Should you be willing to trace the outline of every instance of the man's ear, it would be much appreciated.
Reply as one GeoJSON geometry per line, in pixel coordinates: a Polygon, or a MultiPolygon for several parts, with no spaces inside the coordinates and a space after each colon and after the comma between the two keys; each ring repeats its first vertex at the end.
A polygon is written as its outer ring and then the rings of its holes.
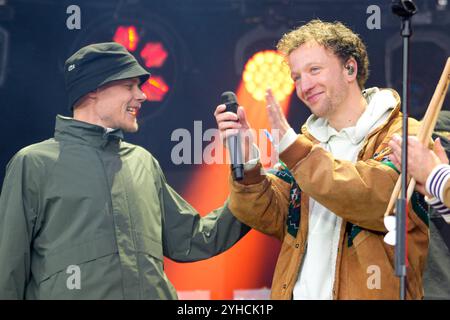
{"type": "Polygon", "coordinates": [[[88,93],[83,96],[74,104],[73,109],[79,108],[81,106],[85,106],[89,104],[90,102],[94,102],[97,98],[98,92],[97,94],[97,90],[95,90],[88,93]]]}
{"type": "Polygon", "coordinates": [[[349,81],[349,82],[354,81],[356,80],[358,72],[358,68],[356,60],[353,58],[349,58],[345,63],[344,65],[345,75],[349,81]]]}

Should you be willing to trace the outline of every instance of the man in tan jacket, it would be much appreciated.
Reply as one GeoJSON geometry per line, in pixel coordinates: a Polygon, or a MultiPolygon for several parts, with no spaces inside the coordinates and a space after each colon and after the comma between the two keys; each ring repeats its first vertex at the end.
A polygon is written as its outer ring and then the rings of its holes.
{"type": "MultiPolygon", "coordinates": [[[[363,90],[368,74],[368,60],[365,47],[360,38],[341,23],[330,23],[314,20],[283,36],[277,47],[287,58],[298,97],[313,112],[301,129],[301,134],[297,135],[288,123],[269,89],[267,93],[267,109],[272,128],[279,130],[281,138],[279,145],[281,164],[276,170],[264,171],[259,161],[257,148],[250,143],[244,145],[245,163],[245,179],[239,182],[231,181],[230,208],[233,214],[243,222],[264,233],[274,236],[283,241],[272,283],[272,299],[397,299],[399,295],[399,281],[394,272],[394,248],[383,242],[386,229],[382,220],[398,174],[387,156],[391,150],[387,145],[393,134],[401,132],[400,98],[394,90],[374,88],[363,90]]],[[[408,214],[408,236],[407,299],[419,299],[423,297],[422,276],[428,245],[428,217],[423,206],[423,198],[415,194],[408,214]]],[[[237,114],[225,112],[225,105],[219,105],[214,113],[223,139],[239,130],[246,134],[250,129],[243,107],[239,107],[237,114]]],[[[409,129],[412,134],[417,131],[418,123],[411,119],[409,129]]]]}

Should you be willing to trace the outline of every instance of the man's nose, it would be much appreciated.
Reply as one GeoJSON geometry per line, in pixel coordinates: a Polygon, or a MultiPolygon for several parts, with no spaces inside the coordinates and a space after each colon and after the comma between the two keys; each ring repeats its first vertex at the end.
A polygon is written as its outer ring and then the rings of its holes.
{"type": "Polygon", "coordinates": [[[143,102],[147,99],[147,97],[143,91],[138,87],[138,89],[135,95],[135,99],[142,103],[143,102]]]}
{"type": "Polygon", "coordinates": [[[307,75],[305,75],[301,80],[300,87],[303,95],[304,95],[313,88],[314,88],[314,81],[307,75]]]}

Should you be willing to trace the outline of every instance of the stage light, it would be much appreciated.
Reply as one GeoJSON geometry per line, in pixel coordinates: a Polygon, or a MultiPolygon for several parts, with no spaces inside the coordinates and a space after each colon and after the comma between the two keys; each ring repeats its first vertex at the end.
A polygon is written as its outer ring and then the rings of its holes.
{"type": "Polygon", "coordinates": [[[121,44],[128,49],[128,51],[132,52],[136,50],[139,41],[139,37],[135,26],[119,26],[116,30],[116,31],[113,38],[114,41],[121,44]]]}
{"type": "Polygon", "coordinates": [[[294,84],[290,76],[289,68],[285,62],[283,56],[279,53],[273,50],[266,50],[258,52],[249,59],[244,69],[243,79],[246,90],[250,93],[255,100],[260,101],[265,100],[265,93],[267,88],[271,88],[277,100],[282,101],[292,94],[294,88],[294,84]]]}
{"type": "Polygon", "coordinates": [[[449,0],[437,0],[436,7],[437,10],[442,11],[443,11],[447,9],[448,1],[449,0]]]}
{"type": "MultiPolygon", "coordinates": [[[[150,42],[152,41],[143,43],[143,48],[137,57],[144,61],[145,66],[152,69],[152,75],[149,80],[140,87],[147,96],[147,101],[154,102],[162,102],[169,91],[169,87],[166,82],[163,75],[158,72],[158,68],[163,67],[168,57],[168,53],[161,42],[150,42]]],[[[140,39],[140,37],[135,26],[126,26],[122,25],[117,27],[114,35],[113,40],[125,46],[130,51],[134,51],[137,49],[140,39]]]]}
{"type": "MultiPolygon", "coordinates": [[[[140,112],[139,120],[141,124],[164,112],[171,106],[171,102],[174,97],[175,91],[181,91],[182,82],[180,80],[182,70],[187,68],[189,55],[185,44],[171,24],[159,16],[148,13],[144,15],[134,7],[126,10],[117,16],[107,13],[94,20],[88,25],[84,26],[67,54],[69,56],[82,47],[86,45],[94,43],[115,41],[123,45],[135,56],[139,63],[151,73],[150,79],[142,85],[142,89],[147,96],[147,101],[143,103],[140,112]]],[[[62,66],[65,61],[61,61],[62,66]]]]}
{"type": "Polygon", "coordinates": [[[141,90],[144,92],[147,97],[148,102],[149,101],[162,101],[169,90],[169,88],[162,77],[156,76],[152,76],[141,86],[141,90]]]}
{"type": "Polygon", "coordinates": [[[145,65],[149,68],[155,67],[158,68],[162,66],[166,60],[168,55],[168,54],[162,43],[158,42],[148,42],[150,43],[146,43],[144,49],[142,50],[140,54],[144,61],[145,61],[145,65]]]}
{"type": "Polygon", "coordinates": [[[277,100],[280,102],[291,96],[294,89],[294,85],[287,65],[284,61],[284,57],[275,50],[275,45],[282,35],[288,31],[287,26],[273,23],[269,23],[272,27],[267,26],[268,21],[273,21],[273,16],[268,15],[267,19],[261,19],[262,23],[258,25],[240,37],[236,44],[234,56],[235,68],[235,73],[242,76],[242,80],[243,86],[253,99],[259,102],[264,101],[266,89],[270,87],[274,93],[277,100]]]}

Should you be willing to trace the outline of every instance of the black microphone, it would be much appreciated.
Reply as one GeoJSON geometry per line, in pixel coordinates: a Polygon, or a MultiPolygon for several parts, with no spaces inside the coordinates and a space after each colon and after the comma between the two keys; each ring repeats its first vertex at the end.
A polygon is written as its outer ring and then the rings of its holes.
{"type": "MultiPolygon", "coordinates": [[[[244,169],[242,153],[241,146],[241,138],[239,132],[237,135],[229,136],[227,139],[227,143],[229,151],[231,163],[232,174],[234,180],[242,180],[244,177],[244,169]]],[[[230,91],[228,91],[221,94],[221,103],[226,105],[226,111],[237,113],[238,104],[236,94],[230,91]]]]}

